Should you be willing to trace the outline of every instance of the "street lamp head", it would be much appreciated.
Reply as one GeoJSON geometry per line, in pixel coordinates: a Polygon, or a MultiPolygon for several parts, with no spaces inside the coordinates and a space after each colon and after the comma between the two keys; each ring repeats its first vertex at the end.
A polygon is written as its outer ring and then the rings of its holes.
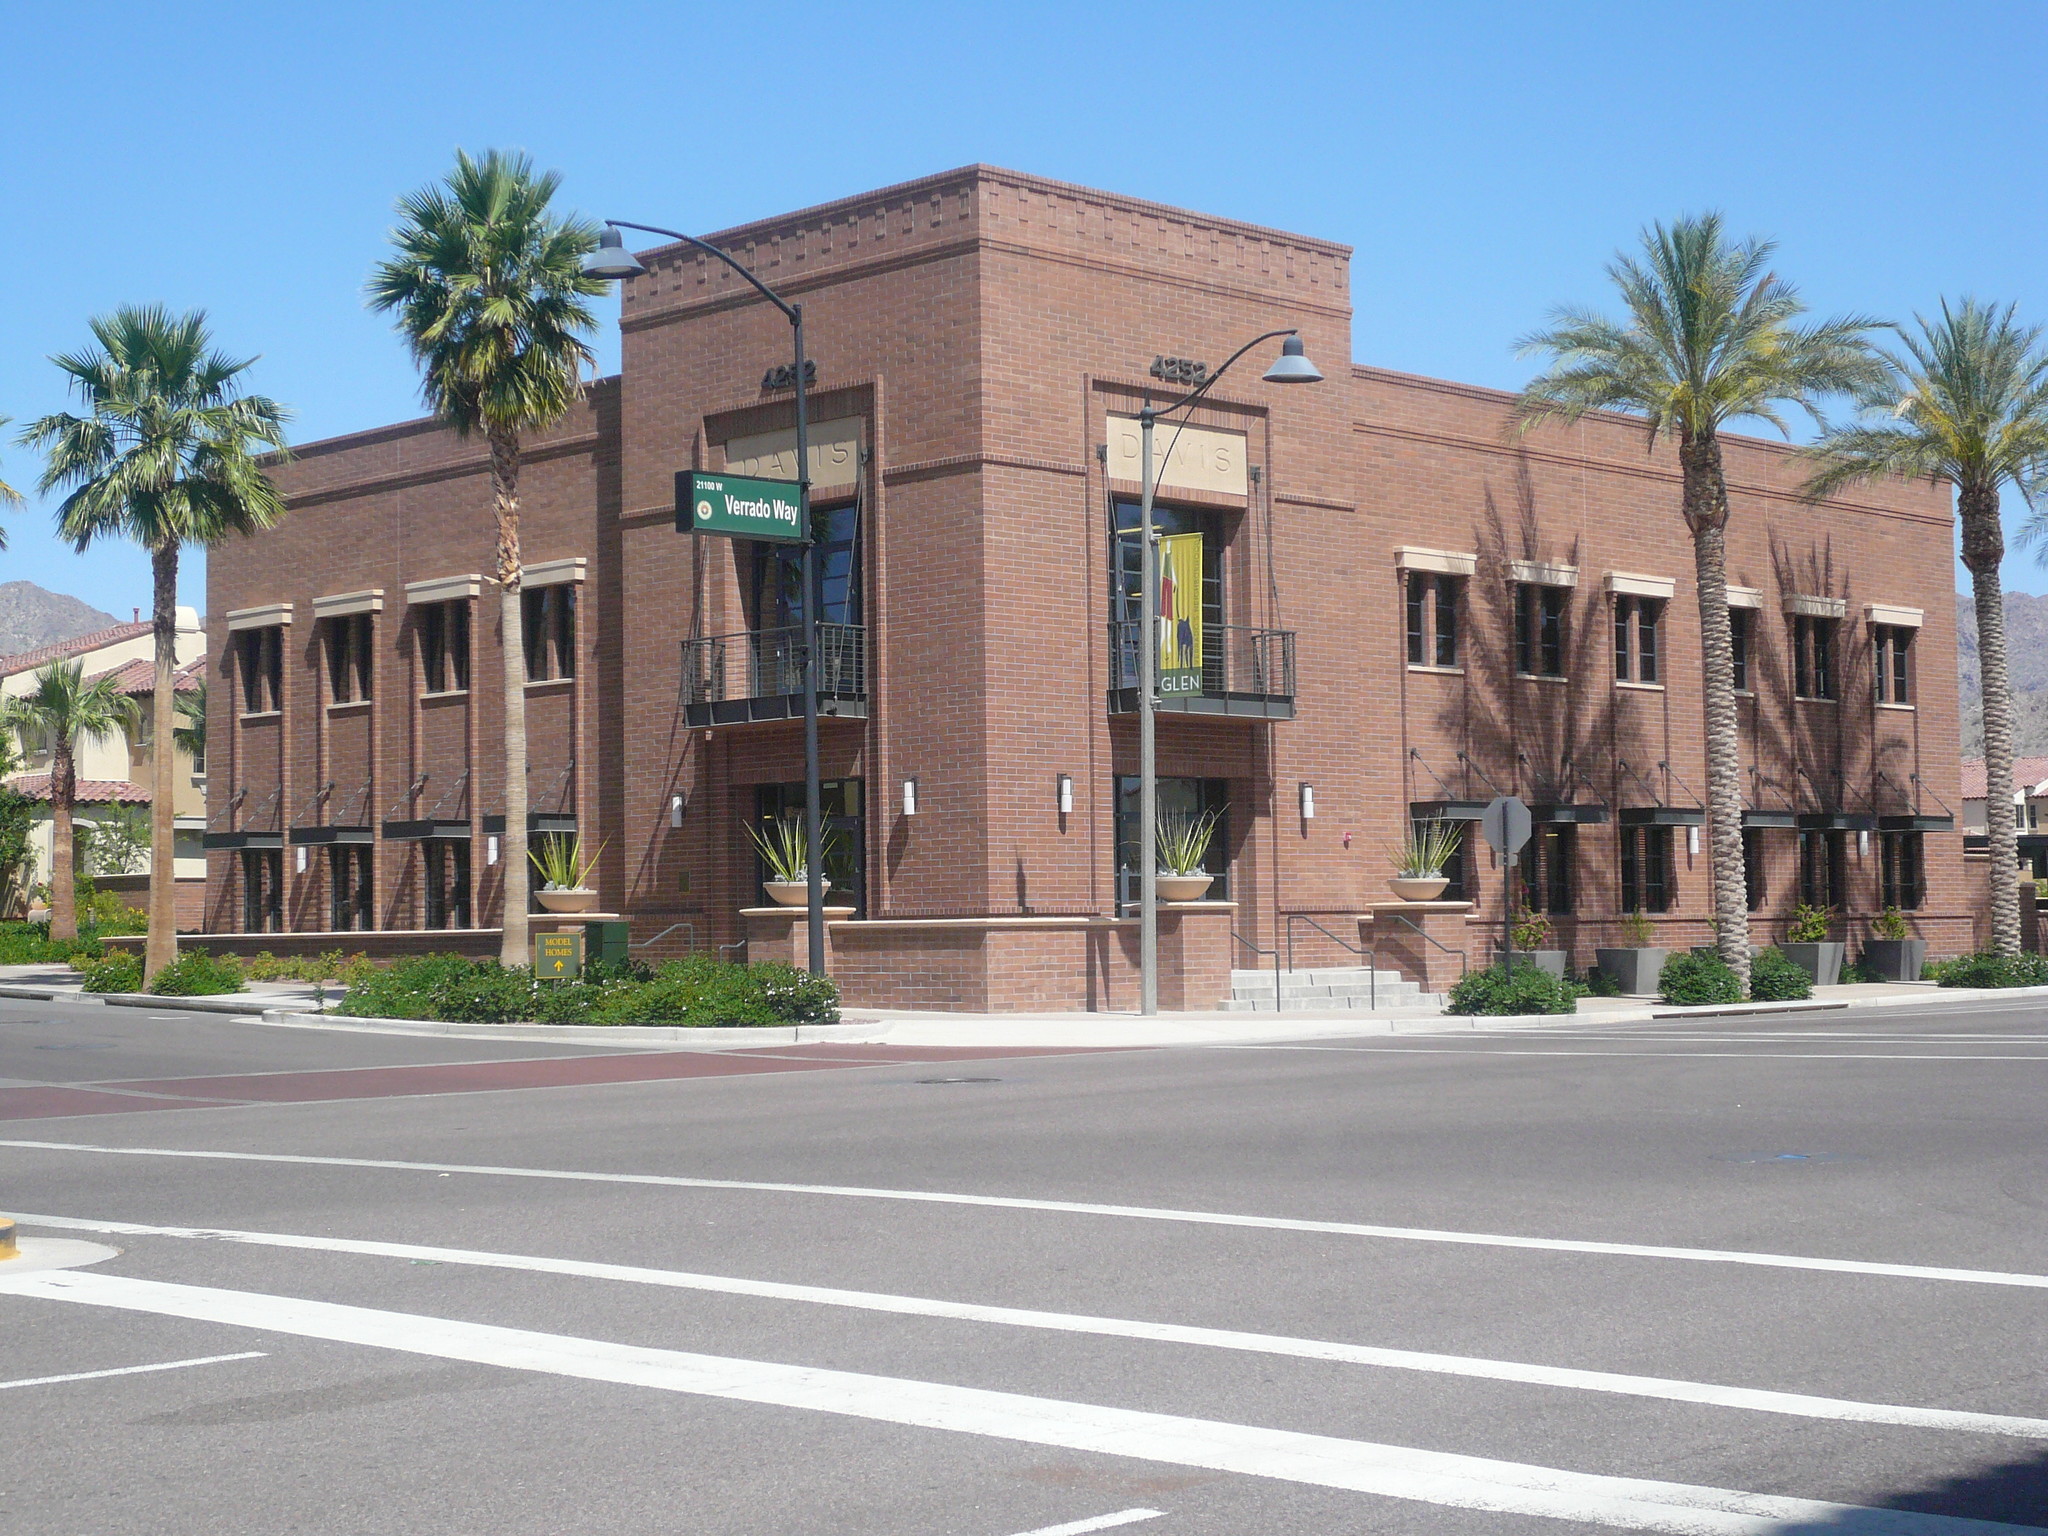
{"type": "Polygon", "coordinates": [[[596,249],[585,254],[582,264],[583,274],[603,280],[621,280],[643,274],[647,269],[633,253],[625,248],[619,229],[608,225],[603,231],[596,249]]]}
{"type": "Polygon", "coordinates": [[[1277,384],[1313,383],[1323,381],[1324,374],[1306,357],[1301,337],[1297,334],[1288,336],[1284,342],[1281,354],[1263,376],[1265,382],[1277,384]]]}

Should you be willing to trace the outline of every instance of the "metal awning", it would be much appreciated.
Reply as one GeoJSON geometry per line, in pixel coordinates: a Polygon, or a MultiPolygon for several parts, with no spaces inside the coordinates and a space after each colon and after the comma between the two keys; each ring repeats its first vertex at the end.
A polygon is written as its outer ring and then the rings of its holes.
{"type": "Polygon", "coordinates": [[[1877,817],[1869,813],[1854,813],[1840,810],[1798,813],[1795,824],[1801,830],[1816,830],[1869,831],[1877,828],[1877,817]]]}
{"type": "MultiPolygon", "coordinates": [[[[527,817],[529,833],[574,835],[578,832],[577,815],[572,812],[530,812],[527,817]]],[[[487,835],[502,835],[506,829],[506,816],[501,813],[486,815],[483,819],[483,832],[487,835]]]]}
{"type": "Polygon", "coordinates": [[[232,831],[205,833],[202,846],[208,850],[275,850],[284,847],[284,834],[279,831],[232,831]]]}
{"type": "Polygon", "coordinates": [[[1954,830],[1954,817],[1945,815],[1898,814],[1894,815],[1880,815],[1877,819],[1878,829],[1882,831],[1942,832],[1954,830]]]}
{"type": "Polygon", "coordinates": [[[1534,803],[1529,806],[1532,821],[1537,824],[1602,825],[1609,820],[1609,809],[1605,804],[1585,803],[1534,803]]]}
{"type": "Polygon", "coordinates": [[[1749,809],[1743,813],[1742,824],[1745,829],[1792,829],[1798,825],[1797,814],[1789,810],[1761,809],[1749,809]]]}
{"type": "Polygon", "coordinates": [[[1702,826],[1705,822],[1705,812],[1701,807],[1653,805],[1621,808],[1618,813],[1619,824],[1623,826],[1690,827],[1702,826]]]}
{"type": "Polygon", "coordinates": [[[365,845],[375,841],[375,829],[368,826],[349,826],[328,825],[297,827],[290,830],[289,841],[296,846],[365,845]]]}
{"type": "Polygon", "coordinates": [[[1483,800],[1460,800],[1445,799],[1410,802],[1410,817],[1417,820],[1477,821],[1482,818],[1490,802],[1483,800]]]}
{"type": "Polygon", "coordinates": [[[472,828],[467,820],[455,821],[429,818],[420,820],[386,821],[382,824],[382,835],[385,841],[469,841],[472,836],[472,828]]]}

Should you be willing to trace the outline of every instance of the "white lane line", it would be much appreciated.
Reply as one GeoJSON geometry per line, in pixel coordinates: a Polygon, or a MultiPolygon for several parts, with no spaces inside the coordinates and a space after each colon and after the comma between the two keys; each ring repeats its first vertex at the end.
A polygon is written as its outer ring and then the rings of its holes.
{"type": "Polygon", "coordinates": [[[1838,1536],[2008,1536],[2034,1528],[1642,1479],[1615,1477],[1385,1444],[891,1377],[650,1348],[282,1296],[174,1284],[84,1271],[51,1271],[0,1280],[1,1291],[544,1373],[824,1413],[1379,1495],[1434,1505],[1543,1516],[1681,1536],[1780,1536],[1787,1525],[1828,1526],[1838,1536]]]}
{"type": "Polygon", "coordinates": [[[1194,1326],[1044,1311],[606,1263],[388,1242],[17,1214],[17,1221],[32,1226],[134,1236],[165,1236],[522,1271],[1095,1336],[1121,1338],[1615,1394],[1848,1422],[1861,1422],[2048,1440],[2048,1420],[1961,1410],[1914,1407],[1688,1381],[1194,1326]]]}
{"type": "Polygon", "coordinates": [[[0,1390],[48,1385],[173,1370],[182,1368],[265,1357],[267,1352],[250,1351],[238,1353],[194,1358],[175,1361],[42,1377],[0,1381],[0,1390]]]}
{"type": "MultiPolygon", "coordinates": [[[[1644,1050],[1639,1051],[1506,1049],[1488,1047],[1352,1046],[1259,1043],[1255,1044],[1213,1044],[1194,1048],[1221,1051],[1313,1051],[1357,1054],[1384,1053],[1522,1056],[1531,1057],[1618,1057],[1649,1060],[1662,1059],[1804,1060],[1966,1062],[2048,1062],[2048,1054],[2030,1055],[1979,1054],[1913,1054],[1858,1052],[1793,1052],[1770,1050],[1735,1052],[1644,1050]]],[[[1654,1036],[1643,1043],[1654,1044],[1654,1036]]]]}
{"type": "Polygon", "coordinates": [[[1141,1508],[1135,1508],[1093,1518],[1024,1532],[1020,1536],[1084,1536],[1088,1533],[1162,1517],[1166,1512],[1141,1508]]]}
{"type": "Polygon", "coordinates": [[[2048,1275],[1686,1247],[1522,1236],[1189,1210],[946,1192],[718,1179],[674,1175],[611,1173],[291,1154],[127,1147],[0,1139],[0,1147],[113,1155],[253,1162],[759,1193],[776,1193],[949,1205],[1515,1249],[1778,1268],[1879,1277],[2048,1289],[2048,1275]]]}

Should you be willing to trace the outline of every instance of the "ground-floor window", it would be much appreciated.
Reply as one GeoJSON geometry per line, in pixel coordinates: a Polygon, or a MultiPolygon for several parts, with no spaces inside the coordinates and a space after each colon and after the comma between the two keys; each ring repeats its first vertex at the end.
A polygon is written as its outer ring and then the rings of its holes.
{"type": "MultiPolygon", "coordinates": [[[[832,884],[825,898],[830,906],[852,906],[857,917],[865,916],[865,859],[866,837],[864,780],[854,778],[820,782],[821,836],[824,842],[822,874],[832,884]]],[[[801,827],[805,814],[805,785],[800,782],[756,786],[757,822],[770,823],[789,817],[801,827]]],[[[763,886],[772,877],[765,860],[755,850],[757,879],[763,886]]],[[[762,905],[770,904],[764,889],[756,897],[762,905]]]]}
{"type": "Polygon", "coordinates": [[[248,849],[242,851],[243,903],[243,931],[254,933],[283,932],[283,850],[248,849]]]}
{"type": "Polygon", "coordinates": [[[1672,906],[1675,893],[1672,875],[1672,829],[1668,827],[1628,826],[1620,828],[1620,872],[1621,906],[1624,911],[1665,912],[1672,906]]]}
{"type": "Polygon", "coordinates": [[[374,926],[372,918],[372,848],[364,844],[330,846],[328,853],[330,898],[330,928],[336,931],[368,931],[374,926]]]}
{"type": "Polygon", "coordinates": [[[1761,829],[1747,828],[1742,831],[1743,862],[1747,909],[1753,912],[1761,910],[1767,898],[1765,853],[1761,829]]]}
{"type": "MultiPolygon", "coordinates": [[[[1537,825],[1518,858],[1524,904],[1540,912],[1552,914],[1570,914],[1574,909],[1573,863],[1575,855],[1576,825],[1566,823],[1537,825]]],[[[1465,899],[1450,896],[1447,889],[1444,899],[1465,899]]]]}
{"type": "MultiPolygon", "coordinates": [[[[1204,870],[1214,878],[1205,899],[1228,900],[1230,830],[1228,823],[1228,784],[1226,780],[1185,777],[1162,777],[1157,780],[1157,812],[1162,825],[1170,817],[1190,817],[1213,813],[1215,826],[1204,861],[1204,870]]],[[[1141,867],[1139,863],[1140,777],[1135,775],[1116,776],[1116,823],[1115,827],[1117,896],[1120,910],[1134,910],[1140,901],[1141,867]]]]}
{"type": "Polygon", "coordinates": [[[472,926],[470,878],[470,846],[466,840],[432,839],[422,843],[425,869],[424,927],[430,929],[466,929],[472,926]]]}
{"type": "Polygon", "coordinates": [[[1800,901],[1806,905],[1819,908],[1833,908],[1842,904],[1846,896],[1846,834],[1838,830],[1810,830],[1799,833],[1800,873],[1800,901]]]}
{"type": "Polygon", "coordinates": [[[1881,907],[1911,910],[1920,907],[1924,900],[1924,878],[1922,856],[1922,834],[1915,832],[1889,832],[1881,834],[1881,907]]]}

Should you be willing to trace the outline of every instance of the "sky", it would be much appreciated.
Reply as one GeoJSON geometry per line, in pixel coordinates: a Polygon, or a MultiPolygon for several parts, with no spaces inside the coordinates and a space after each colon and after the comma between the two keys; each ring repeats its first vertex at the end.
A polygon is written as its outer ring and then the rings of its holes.
{"type": "MultiPolygon", "coordinates": [[[[394,198],[445,173],[457,148],[520,147],[564,176],[563,205],[589,215],[709,231],[978,160],[1352,244],[1355,361],[1508,388],[1533,370],[1511,347],[1558,303],[1610,304],[1602,264],[1648,221],[1719,208],[1735,230],[1779,241],[1778,267],[1818,312],[1904,318],[1960,293],[2020,302],[2023,315],[2048,321],[2040,147],[2048,111],[2048,9],[2036,4],[1498,4],[1068,5],[527,3],[56,5],[0,0],[9,66],[0,154],[0,414],[16,418],[0,451],[0,477],[30,491],[39,465],[10,438],[21,422],[68,406],[50,354],[85,344],[88,318],[125,302],[205,309],[222,348],[257,358],[249,386],[290,406],[299,442],[420,415],[416,376],[385,318],[364,308],[362,281],[385,250],[394,198]]],[[[29,579],[121,615],[149,601],[146,557],[116,544],[77,555],[50,533],[52,502],[9,511],[0,580],[29,579]]],[[[2006,560],[2008,585],[2048,593],[2048,572],[2026,551],[2006,560]]],[[[616,367],[615,301],[604,301],[600,358],[616,367]]],[[[204,607],[203,559],[187,562],[182,598],[204,607]]]]}

